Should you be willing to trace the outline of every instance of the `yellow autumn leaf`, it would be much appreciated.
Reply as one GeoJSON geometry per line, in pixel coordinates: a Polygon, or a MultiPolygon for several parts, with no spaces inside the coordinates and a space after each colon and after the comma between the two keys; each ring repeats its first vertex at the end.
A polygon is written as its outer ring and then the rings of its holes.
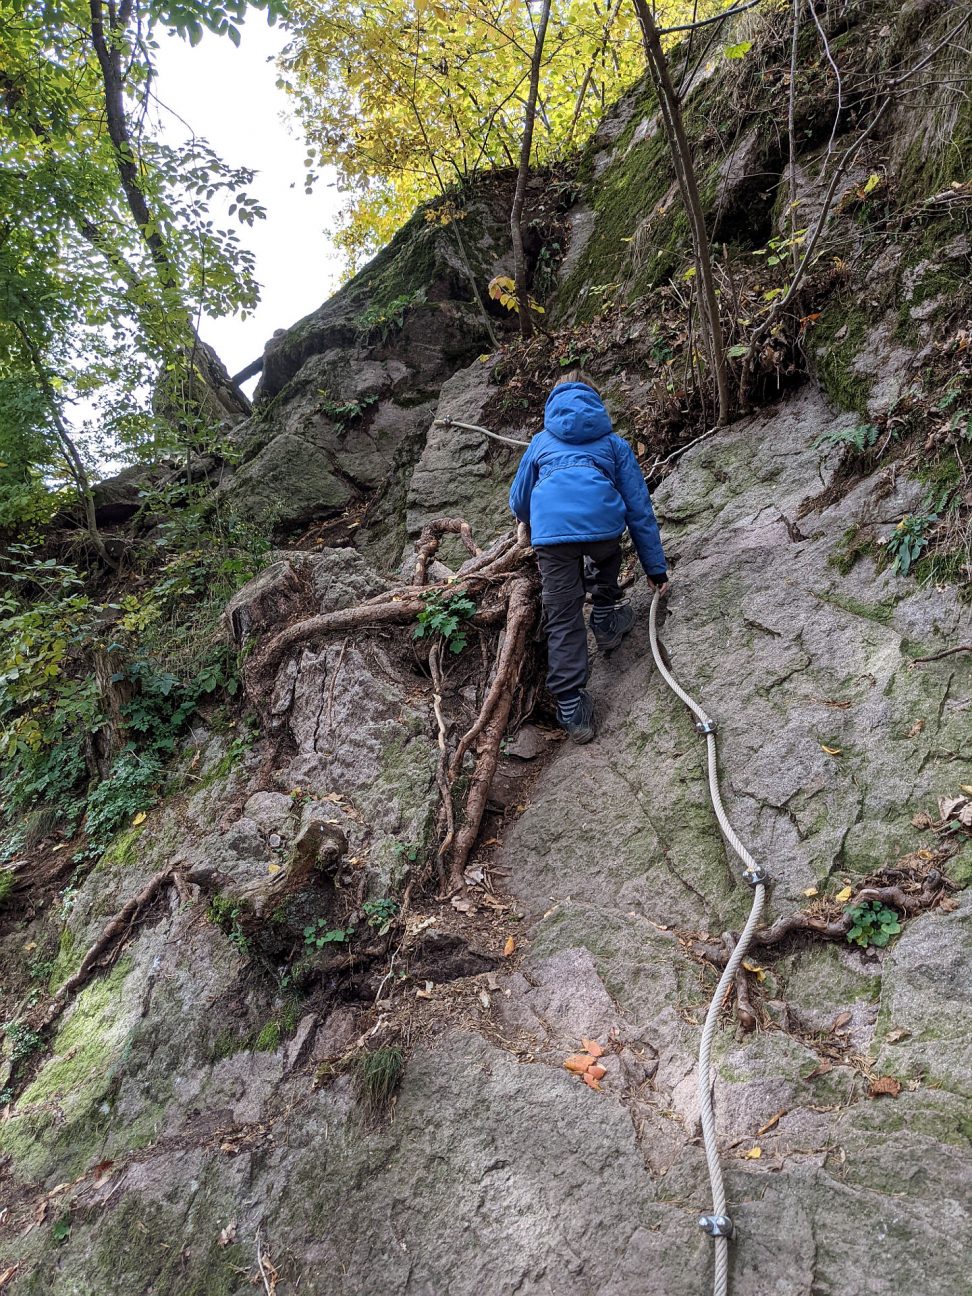
{"type": "Polygon", "coordinates": [[[963,784],[959,786],[961,792],[967,795],[972,796],[972,784],[963,784]]]}
{"type": "Polygon", "coordinates": [[[761,1146],[756,1145],[749,1150],[745,1155],[745,1159],[760,1159],[762,1152],[761,1146]]]}
{"type": "Polygon", "coordinates": [[[821,750],[828,755],[833,756],[838,756],[842,754],[842,749],[828,746],[820,743],[821,750]]]}
{"type": "Polygon", "coordinates": [[[759,983],[764,982],[767,973],[763,967],[748,960],[743,960],[742,964],[743,968],[756,976],[759,983]]]}
{"type": "Polygon", "coordinates": [[[835,899],[841,902],[845,902],[851,898],[852,892],[852,888],[849,886],[844,886],[836,895],[835,899]]]}
{"type": "Polygon", "coordinates": [[[132,821],[133,826],[138,826],[146,820],[146,812],[140,810],[134,817],[132,821]]]}
{"type": "Polygon", "coordinates": [[[503,950],[503,957],[509,957],[515,950],[516,944],[513,936],[508,936],[505,942],[503,950]]]}
{"type": "Polygon", "coordinates": [[[804,897],[813,897],[818,895],[818,891],[817,887],[808,887],[803,892],[804,897]]]}
{"type": "Polygon", "coordinates": [[[273,875],[280,873],[282,870],[282,865],[273,862],[268,865],[268,874],[273,875]]]}

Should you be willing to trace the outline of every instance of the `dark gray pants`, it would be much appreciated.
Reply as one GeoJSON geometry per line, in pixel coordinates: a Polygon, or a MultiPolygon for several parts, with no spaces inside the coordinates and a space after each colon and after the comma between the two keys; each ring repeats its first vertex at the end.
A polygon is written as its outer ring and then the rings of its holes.
{"type": "Polygon", "coordinates": [[[587,683],[589,669],[586,630],[583,614],[585,587],[583,566],[585,557],[591,558],[595,577],[589,584],[595,606],[611,606],[623,598],[618,582],[621,564],[620,537],[614,540],[581,542],[535,547],[542,579],[542,598],[548,642],[548,663],[547,686],[555,698],[569,696],[587,683]]]}

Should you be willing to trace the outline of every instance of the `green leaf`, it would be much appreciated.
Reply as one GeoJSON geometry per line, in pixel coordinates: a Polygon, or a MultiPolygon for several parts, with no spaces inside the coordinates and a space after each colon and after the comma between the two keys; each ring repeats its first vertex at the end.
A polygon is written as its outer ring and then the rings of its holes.
{"type": "Polygon", "coordinates": [[[726,58],[732,60],[742,59],[753,48],[753,41],[744,41],[724,47],[723,53],[726,58]]]}

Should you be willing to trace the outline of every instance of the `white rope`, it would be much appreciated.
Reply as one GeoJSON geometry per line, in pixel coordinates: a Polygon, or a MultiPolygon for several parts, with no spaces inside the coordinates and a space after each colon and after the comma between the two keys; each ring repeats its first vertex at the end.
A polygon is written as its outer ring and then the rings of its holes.
{"type": "Polygon", "coordinates": [[[662,660],[657,633],[657,613],[660,595],[655,592],[650,608],[649,631],[652,654],[659,672],[672,690],[696,716],[698,730],[706,735],[709,790],[716,816],[725,840],[744,865],[744,875],[753,888],[753,901],[750,915],[720,979],[707,1013],[700,1043],[698,1073],[698,1089],[703,1140],[711,1187],[713,1207],[711,1214],[700,1217],[699,1225],[714,1237],[715,1249],[713,1296],[726,1296],[728,1289],[728,1242],[732,1232],[732,1223],[727,1214],[724,1184],[716,1139],[712,1097],[711,1048],[723,1004],[761,916],[766,896],[765,875],[737,836],[725,812],[718,783],[717,750],[713,723],[701,707],[683,690],[662,660]]]}

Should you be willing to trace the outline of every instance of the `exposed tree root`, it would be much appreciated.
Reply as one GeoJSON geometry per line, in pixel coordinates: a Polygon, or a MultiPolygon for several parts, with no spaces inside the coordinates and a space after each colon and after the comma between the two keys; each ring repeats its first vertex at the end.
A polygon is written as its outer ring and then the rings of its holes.
{"type": "Polygon", "coordinates": [[[465,866],[476,842],[498,760],[501,741],[512,719],[523,714],[523,698],[531,658],[532,632],[539,615],[539,581],[530,551],[516,543],[515,534],[507,534],[482,551],[464,519],[443,517],[428,523],[415,543],[416,559],[412,584],[395,586],[351,608],[314,615],[295,622],[255,648],[246,667],[246,690],[273,728],[273,716],[267,715],[268,700],[274,697],[277,673],[287,652],[335,634],[414,624],[431,594],[440,591],[451,599],[462,595],[479,603],[468,624],[486,633],[501,626],[492,677],[476,717],[450,751],[450,725],[445,714],[447,685],[444,644],[433,638],[428,659],[432,683],[432,706],[439,756],[435,778],[441,799],[439,826],[441,837],[434,859],[442,892],[463,886],[465,866]],[[471,556],[446,583],[427,584],[428,570],[446,535],[456,535],[471,556]],[[457,822],[456,789],[468,780],[461,823],[457,822]],[[470,770],[466,759],[472,751],[476,755],[470,770]]]}
{"type": "Polygon", "coordinates": [[[44,1029],[59,1015],[69,1000],[90,978],[95,969],[127,934],[138,915],[152,903],[161,890],[176,879],[177,873],[173,866],[156,873],[141,890],[124,905],[110,920],[94,943],[90,946],[76,972],[59,987],[37,1023],[37,1029],[44,1029]]]}
{"type": "Polygon", "coordinates": [[[416,546],[416,563],[413,583],[420,586],[425,584],[428,565],[438,551],[442,537],[446,534],[455,534],[459,536],[469,553],[474,557],[478,557],[482,552],[473,539],[470,525],[463,520],[443,517],[428,524],[422,531],[416,546]]]}
{"type": "MultiPolygon", "coordinates": [[[[942,901],[949,886],[948,880],[937,868],[930,868],[920,880],[920,886],[906,891],[902,885],[869,885],[860,888],[847,903],[847,907],[838,916],[830,917],[826,913],[798,911],[782,917],[768,927],[758,928],[752,938],[752,948],[768,949],[781,943],[791,934],[805,932],[824,939],[844,940],[854,921],[848,911],[851,907],[867,902],[879,902],[908,916],[936,907],[942,901]]],[[[689,938],[682,941],[684,947],[694,956],[720,969],[725,968],[738,940],[738,932],[725,932],[720,940],[689,938]]],[[[737,1019],[745,1032],[755,1029],[757,1019],[750,996],[747,970],[742,965],[736,975],[734,983],[737,1019]]]]}

